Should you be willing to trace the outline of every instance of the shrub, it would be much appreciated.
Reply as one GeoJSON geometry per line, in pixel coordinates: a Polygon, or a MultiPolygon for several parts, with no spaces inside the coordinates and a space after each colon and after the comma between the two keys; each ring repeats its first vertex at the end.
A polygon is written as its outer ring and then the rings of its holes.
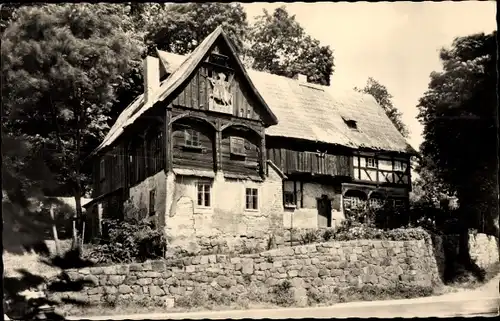
{"type": "Polygon", "coordinates": [[[128,263],[137,261],[142,262],[148,259],[163,257],[166,250],[167,241],[162,232],[154,228],[153,224],[145,220],[139,221],[128,221],[107,220],[103,222],[103,237],[98,244],[90,248],[83,256],[97,263],[128,263]]]}
{"type": "Polygon", "coordinates": [[[294,300],[292,290],[292,284],[287,280],[284,281],[274,286],[271,292],[271,293],[273,297],[271,302],[281,306],[290,306],[294,304],[294,300]]]}
{"type": "Polygon", "coordinates": [[[318,241],[318,237],[315,230],[314,231],[309,230],[304,233],[306,234],[301,235],[301,243],[304,244],[308,244],[313,243],[318,241]]]}
{"type": "Polygon", "coordinates": [[[322,236],[323,240],[326,242],[330,240],[335,238],[335,231],[331,229],[326,229],[328,230],[325,230],[322,236]]]}

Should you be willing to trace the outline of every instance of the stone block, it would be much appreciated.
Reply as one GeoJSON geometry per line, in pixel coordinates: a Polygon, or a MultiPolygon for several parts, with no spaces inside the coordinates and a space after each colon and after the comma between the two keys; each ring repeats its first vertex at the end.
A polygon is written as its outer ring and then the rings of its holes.
{"type": "Polygon", "coordinates": [[[104,291],[102,287],[92,287],[94,288],[89,288],[87,292],[89,295],[102,294],[104,291]]]}
{"type": "Polygon", "coordinates": [[[111,285],[118,285],[122,284],[125,279],[125,276],[121,275],[110,275],[107,283],[111,285]]]}
{"type": "Polygon", "coordinates": [[[123,285],[118,286],[118,292],[121,294],[125,294],[132,293],[133,291],[131,287],[127,285],[121,284],[123,285]]]}
{"type": "Polygon", "coordinates": [[[118,291],[116,287],[112,286],[104,286],[104,293],[107,294],[116,294],[118,291]]]}
{"type": "Polygon", "coordinates": [[[143,271],[141,264],[135,263],[129,265],[129,271],[143,271]]]}
{"type": "Polygon", "coordinates": [[[254,267],[253,260],[251,259],[243,259],[242,262],[242,273],[245,274],[253,274],[254,267]]]}
{"type": "Polygon", "coordinates": [[[151,262],[151,264],[153,271],[160,272],[164,272],[166,267],[165,261],[153,261],[155,262],[151,262]]]}
{"type": "Polygon", "coordinates": [[[84,281],[91,282],[93,286],[98,286],[99,284],[99,280],[97,276],[89,274],[90,275],[85,275],[83,278],[84,281]]]}
{"type": "Polygon", "coordinates": [[[103,268],[101,267],[91,267],[90,269],[90,273],[94,275],[98,275],[103,274],[103,268]]]}
{"type": "Polygon", "coordinates": [[[105,266],[107,267],[103,267],[103,274],[108,275],[116,275],[117,273],[116,274],[117,270],[117,267],[115,266],[105,266]]]}
{"type": "Polygon", "coordinates": [[[128,275],[130,271],[129,270],[129,266],[127,265],[121,265],[116,268],[116,274],[121,275],[128,275]]]}
{"type": "Polygon", "coordinates": [[[137,277],[135,276],[128,275],[130,276],[126,276],[124,281],[123,282],[123,283],[128,285],[132,285],[137,283],[137,277]]]}
{"type": "Polygon", "coordinates": [[[152,278],[142,278],[136,281],[137,284],[142,286],[151,284],[152,282],[152,278]]]}
{"type": "Polygon", "coordinates": [[[188,273],[194,273],[195,271],[195,266],[191,265],[185,267],[185,272],[188,273]]]}
{"type": "Polygon", "coordinates": [[[152,296],[160,296],[165,295],[165,292],[158,286],[154,285],[150,285],[149,288],[149,294],[152,296]]]}

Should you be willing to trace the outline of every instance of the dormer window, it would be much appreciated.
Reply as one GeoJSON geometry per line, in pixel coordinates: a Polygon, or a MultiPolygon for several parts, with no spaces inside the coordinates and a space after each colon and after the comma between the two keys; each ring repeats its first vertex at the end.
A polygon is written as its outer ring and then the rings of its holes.
{"type": "Polygon", "coordinates": [[[349,128],[357,130],[357,121],[352,119],[349,119],[342,117],[344,121],[349,128]]]}

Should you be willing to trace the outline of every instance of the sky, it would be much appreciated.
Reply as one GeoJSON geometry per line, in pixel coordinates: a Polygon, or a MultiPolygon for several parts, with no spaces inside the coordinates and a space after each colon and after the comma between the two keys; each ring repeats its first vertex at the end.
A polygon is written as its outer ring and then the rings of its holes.
{"type": "Polygon", "coordinates": [[[467,1],[459,2],[445,1],[443,2],[388,2],[370,3],[366,2],[340,3],[319,2],[315,3],[248,3],[242,4],[251,23],[266,8],[270,13],[277,7],[285,5],[289,13],[295,16],[307,33],[332,49],[334,53],[335,71],[331,80],[331,86],[344,89],[364,86],[368,77],[372,77],[385,86],[393,97],[393,104],[401,111],[403,121],[408,127],[410,131],[409,143],[417,150],[422,140],[422,127],[416,118],[418,101],[427,89],[430,72],[442,70],[438,51],[443,47],[450,47],[454,38],[480,32],[489,33],[496,29],[496,1],[467,1]]]}

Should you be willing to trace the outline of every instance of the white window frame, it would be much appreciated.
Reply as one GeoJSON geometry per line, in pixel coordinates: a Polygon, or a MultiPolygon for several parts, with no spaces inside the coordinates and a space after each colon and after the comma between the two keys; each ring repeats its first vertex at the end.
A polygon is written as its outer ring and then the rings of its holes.
{"type": "Polygon", "coordinates": [[[199,132],[194,129],[190,128],[188,129],[184,129],[184,142],[185,146],[190,147],[198,148],[201,147],[200,134],[199,132]]]}
{"type": "Polygon", "coordinates": [[[205,208],[207,209],[212,208],[212,204],[213,204],[212,200],[213,198],[212,194],[213,186],[212,182],[208,180],[200,180],[196,182],[196,207],[199,208],[205,208]],[[206,188],[208,185],[208,205],[206,205],[207,198],[206,197],[207,192],[206,188]],[[202,195],[201,201],[201,205],[200,202],[200,195],[202,195]],[[201,186],[202,190],[199,190],[201,186]]]}
{"type": "Polygon", "coordinates": [[[366,157],[366,167],[369,168],[377,168],[377,160],[373,157],[366,157]],[[374,164],[370,164],[370,160],[372,163],[374,164]]]}
{"type": "MultiPolygon", "coordinates": [[[[260,189],[256,186],[245,186],[244,193],[244,207],[245,211],[259,211],[260,207],[260,189]],[[247,207],[248,203],[247,201],[248,193],[247,195],[248,190],[256,191],[256,195],[251,195],[252,199],[254,197],[256,197],[256,202],[257,204],[251,208],[249,208],[247,207]]],[[[252,202],[252,204],[256,204],[254,203],[252,202]]]]}

